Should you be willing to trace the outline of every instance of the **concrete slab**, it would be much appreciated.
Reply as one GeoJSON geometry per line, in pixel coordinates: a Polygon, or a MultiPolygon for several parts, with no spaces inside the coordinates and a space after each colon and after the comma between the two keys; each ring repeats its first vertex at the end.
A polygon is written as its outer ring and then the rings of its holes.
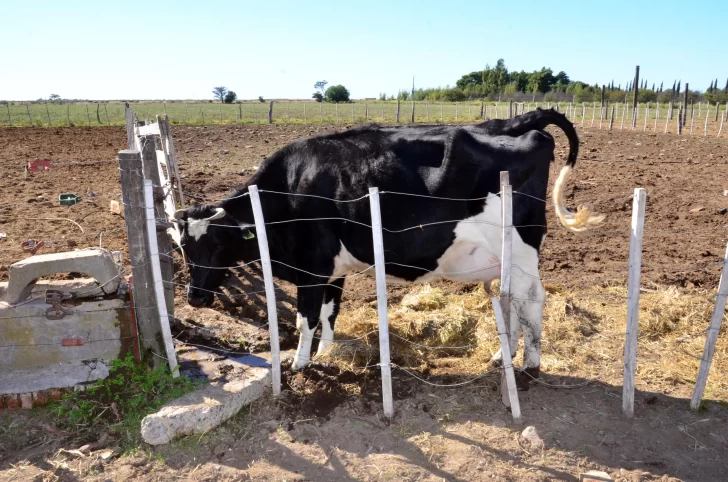
{"type": "Polygon", "coordinates": [[[0,370],[0,395],[6,395],[30,392],[37,392],[57,388],[72,387],[108,377],[109,367],[100,360],[87,360],[82,362],[81,361],[20,369],[8,370],[0,370]]]}
{"type": "Polygon", "coordinates": [[[68,252],[39,255],[32,256],[11,265],[9,272],[9,281],[5,296],[5,301],[12,306],[26,299],[32,290],[34,281],[44,276],[60,273],[83,273],[96,279],[104,293],[108,294],[115,293],[119,286],[119,269],[111,252],[102,248],[94,248],[68,252]]]}
{"type": "MultiPolygon", "coordinates": [[[[203,433],[212,429],[234,415],[244,406],[261,397],[270,388],[272,383],[269,353],[249,355],[238,358],[228,358],[216,361],[211,353],[192,355],[199,362],[205,356],[209,361],[198,364],[203,373],[218,377],[220,373],[238,373],[233,380],[214,381],[199,390],[184,396],[163,406],[157,413],[149,415],[142,420],[141,433],[144,441],[152,445],[168,444],[175,436],[203,433]],[[221,370],[222,365],[229,367],[221,370]]],[[[281,358],[292,358],[294,352],[281,353],[281,358]]],[[[180,353],[180,366],[185,357],[180,353]]]]}

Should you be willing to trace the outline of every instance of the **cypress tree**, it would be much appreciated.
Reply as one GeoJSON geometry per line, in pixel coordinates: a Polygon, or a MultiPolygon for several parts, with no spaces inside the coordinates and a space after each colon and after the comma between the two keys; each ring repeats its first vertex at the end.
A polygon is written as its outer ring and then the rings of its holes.
{"type": "Polygon", "coordinates": [[[681,81],[682,80],[678,81],[677,87],[676,94],[679,94],[681,91],[681,81]]]}
{"type": "Polygon", "coordinates": [[[726,84],[724,89],[724,93],[728,94],[728,79],[727,77],[726,84]]]}
{"type": "Polygon", "coordinates": [[[674,81],[672,89],[672,94],[674,97],[675,93],[676,85],[676,81],[674,81]]]}
{"type": "Polygon", "coordinates": [[[655,83],[653,83],[652,88],[653,93],[655,90],[655,83]]]}
{"type": "Polygon", "coordinates": [[[659,89],[661,94],[663,92],[663,88],[664,82],[661,82],[660,88],[659,89]]]}

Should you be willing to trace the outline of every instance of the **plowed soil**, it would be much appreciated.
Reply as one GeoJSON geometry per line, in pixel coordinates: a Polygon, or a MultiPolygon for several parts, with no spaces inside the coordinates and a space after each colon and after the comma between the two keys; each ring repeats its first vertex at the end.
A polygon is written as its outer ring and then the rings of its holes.
{"type": "MultiPolygon", "coordinates": [[[[497,374],[457,390],[445,390],[418,384],[402,374],[395,375],[397,417],[390,425],[381,419],[380,382],[376,371],[357,374],[318,364],[301,374],[284,372],[284,398],[262,400],[215,432],[152,450],[154,454],[129,454],[106,462],[65,456],[61,465],[54,450],[66,443],[65,436],[39,444],[49,436],[24,413],[0,413],[0,426],[9,434],[21,426],[28,433],[12,440],[0,439],[0,480],[52,480],[52,473],[64,480],[158,480],[174,478],[207,480],[578,480],[578,473],[598,468],[621,480],[724,480],[728,467],[723,455],[728,447],[728,414],[719,404],[709,404],[701,414],[687,411],[690,383],[686,382],[676,397],[651,392],[649,380],[642,380],[646,390],[636,393],[638,417],[630,421],[621,415],[621,387],[600,382],[576,390],[553,390],[538,386],[521,395],[525,419],[539,431],[544,444],[531,446],[500,402],[497,374]]],[[[565,291],[627,282],[633,190],[642,186],[648,191],[641,285],[712,289],[717,286],[728,233],[728,145],[727,140],[615,130],[580,129],[581,154],[566,194],[571,207],[584,202],[608,216],[602,226],[587,235],[568,234],[556,222],[550,198],[547,202],[549,230],[542,253],[542,275],[545,286],[565,291]]],[[[118,165],[112,161],[127,144],[123,128],[0,129],[0,244],[0,281],[7,281],[9,265],[32,254],[20,246],[26,240],[43,241],[38,254],[95,246],[121,251],[124,262],[128,261],[124,219],[109,211],[109,200],[120,198],[118,165]],[[45,172],[26,172],[23,166],[31,159],[49,159],[57,165],[45,172]],[[84,197],[76,206],[59,206],[58,195],[71,192],[84,197]]],[[[262,159],[291,140],[348,126],[281,125],[173,127],[185,192],[197,202],[218,200],[249,177],[262,159]]],[[[238,321],[258,325],[266,319],[264,298],[227,296],[217,299],[213,309],[238,321]]],[[[278,304],[283,349],[295,347],[295,289],[285,283],[278,304]]],[[[344,311],[374,301],[374,285],[369,279],[348,282],[344,311]]],[[[263,289],[258,272],[251,270],[229,278],[226,290],[232,294],[263,289]]],[[[193,339],[185,318],[195,318],[194,310],[184,308],[183,288],[178,289],[179,319],[175,327],[182,339],[193,339]]],[[[557,169],[567,156],[565,138],[557,132],[557,169]]],[[[407,287],[389,287],[393,303],[407,291],[407,287]]],[[[471,289],[463,285],[442,282],[438,285],[449,291],[471,289]]],[[[207,314],[192,321],[204,327],[207,314]]],[[[577,373],[567,383],[585,380],[577,373]]],[[[552,184],[559,169],[552,170],[552,184]]]]}

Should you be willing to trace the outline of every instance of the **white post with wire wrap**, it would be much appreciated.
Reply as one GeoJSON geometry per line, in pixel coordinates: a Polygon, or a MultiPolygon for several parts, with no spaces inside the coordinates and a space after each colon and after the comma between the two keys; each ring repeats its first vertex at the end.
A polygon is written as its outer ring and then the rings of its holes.
{"type": "Polygon", "coordinates": [[[502,366],[505,376],[501,378],[502,388],[502,394],[504,393],[503,378],[505,378],[505,386],[507,389],[507,397],[503,396],[503,402],[510,407],[514,422],[521,423],[521,415],[520,406],[514,372],[508,334],[506,330],[506,325],[500,305],[496,297],[492,296],[491,300],[493,307],[496,320],[497,329],[501,345],[502,359],[502,366]]]}
{"type": "Polygon", "coordinates": [[[264,278],[266,297],[271,353],[272,377],[272,387],[274,395],[279,395],[281,391],[281,368],[278,327],[275,292],[273,280],[272,269],[264,218],[257,185],[250,185],[249,191],[256,228],[256,233],[259,245],[260,257],[264,278]]]}
{"type": "Polygon", "coordinates": [[[725,255],[714,308],[706,339],[704,350],[690,405],[691,409],[697,410],[700,406],[711,365],[719,332],[721,327],[723,315],[725,311],[728,298],[728,245],[727,243],[725,255]]]}
{"type": "Polygon", "coordinates": [[[392,387],[388,322],[388,312],[385,265],[379,191],[376,186],[369,189],[375,267],[378,311],[379,329],[380,361],[382,384],[383,408],[385,416],[391,418],[394,414],[392,387]]]}
{"type": "Polygon", "coordinates": [[[636,354],[638,338],[638,327],[640,292],[642,250],[645,214],[645,210],[647,191],[643,188],[635,188],[634,195],[632,216],[628,288],[628,306],[626,330],[623,393],[623,414],[630,418],[634,416],[634,399],[636,364],[636,354]]]}
{"type": "Polygon", "coordinates": [[[501,171],[500,176],[501,198],[501,219],[502,239],[501,262],[500,293],[500,303],[506,325],[506,332],[511,336],[510,314],[511,308],[511,279],[513,224],[512,193],[512,187],[510,184],[508,171],[501,171]]]}
{"type": "Polygon", "coordinates": [[[159,256],[153,194],[153,184],[151,179],[144,179],[144,206],[146,214],[147,239],[149,247],[150,259],[156,301],[159,314],[162,333],[168,364],[173,377],[178,377],[179,373],[175,350],[172,338],[164,292],[163,281],[159,256]]]}

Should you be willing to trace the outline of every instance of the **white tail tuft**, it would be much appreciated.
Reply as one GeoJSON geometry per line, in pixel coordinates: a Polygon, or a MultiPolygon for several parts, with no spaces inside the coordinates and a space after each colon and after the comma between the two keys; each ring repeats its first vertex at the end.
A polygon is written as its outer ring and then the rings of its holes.
{"type": "Polygon", "coordinates": [[[567,165],[563,167],[556,181],[553,192],[553,200],[556,214],[563,226],[573,232],[582,232],[587,230],[592,226],[601,222],[605,219],[605,215],[592,214],[591,208],[585,205],[578,206],[576,213],[569,211],[565,204],[565,197],[564,188],[566,181],[572,172],[572,167],[567,165]]]}

